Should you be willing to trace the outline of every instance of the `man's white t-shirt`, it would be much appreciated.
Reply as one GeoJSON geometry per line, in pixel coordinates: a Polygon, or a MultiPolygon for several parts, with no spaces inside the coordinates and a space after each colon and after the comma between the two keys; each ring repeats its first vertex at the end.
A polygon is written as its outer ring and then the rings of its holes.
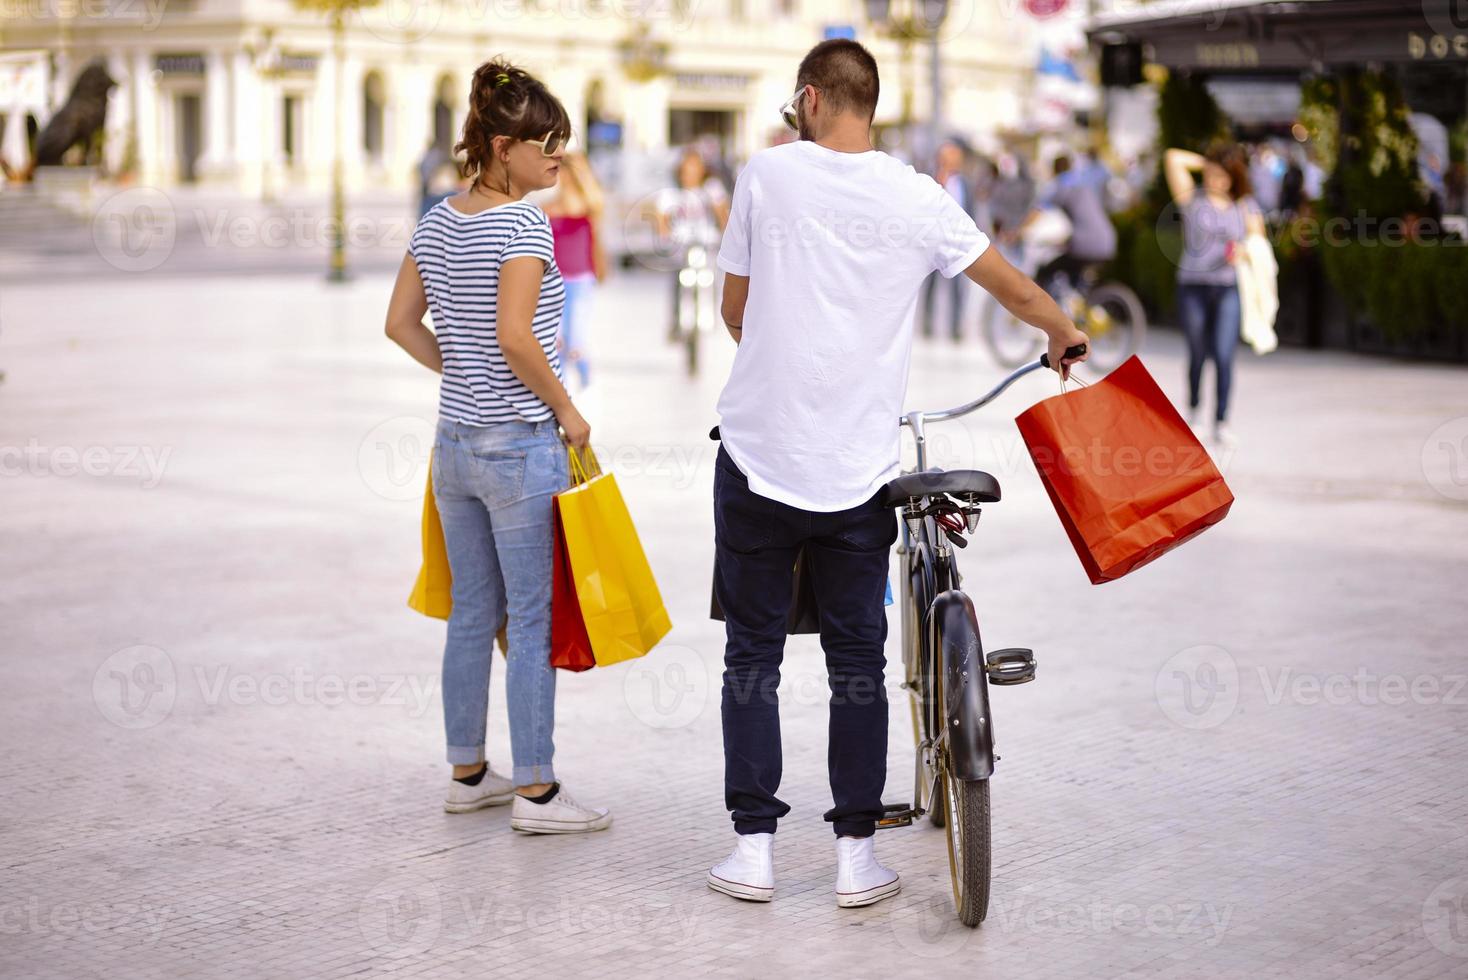
{"type": "Polygon", "coordinates": [[[882,152],[845,153],[800,140],[760,151],[738,177],[717,265],[726,272],[750,278],[741,342],[719,404],[721,442],[755,493],[808,511],[833,512],[861,505],[899,471],[899,424],[907,384],[915,305],[924,279],[935,269],[950,278],[965,271],[990,244],[963,208],[934,180],[882,152]]]}

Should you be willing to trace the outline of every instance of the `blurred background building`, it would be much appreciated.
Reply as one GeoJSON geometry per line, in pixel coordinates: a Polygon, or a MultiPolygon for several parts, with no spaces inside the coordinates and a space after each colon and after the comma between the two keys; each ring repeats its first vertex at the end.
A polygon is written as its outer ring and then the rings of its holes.
{"type": "Polygon", "coordinates": [[[636,169],[641,158],[699,140],[731,167],[779,136],[776,109],[791,94],[795,64],[811,45],[827,36],[854,36],[871,46],[886,69],[878,125],[894,127],[916,111],[929,112],[936,77],[952,125],[977,139],[1024,127],[1035,114],[1038,31],[1025,5],[1007,0],[970,0],[914,5],[918,19],[942,11],[936,38],[903,19],[903,3],[864,5],[853,0],[651,0],[632,18],[626,5],[605,0],[392,0],[355,11],[346,18],[339,90],[328,17],[287,0],[25,0],[0,7],[0,109],[4,122],[0,153],[13,164],[25,159],[39,125],[62,103],[81,68],[100,57],[117,85],[111,96],[102,156],[104,171],[163,188],[199,183],[249,195],[328,186],[338,110],[347,190],[411,188],[417,184],[416,166],[429,144],[451,144],[461,126],[472,69],[491,55],[504,53],[544,79],[568,106],[585,145],[608,166],[636,169]],[[935,51],[942,58],[941,77],[931,70],[935,51]]]}

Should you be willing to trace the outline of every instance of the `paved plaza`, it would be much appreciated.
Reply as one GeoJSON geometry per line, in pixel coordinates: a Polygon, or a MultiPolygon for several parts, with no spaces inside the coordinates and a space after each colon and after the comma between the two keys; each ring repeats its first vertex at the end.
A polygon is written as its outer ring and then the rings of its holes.
{"type": "MultiPolygon", "coordinates": [[[[953,919],[943,833],[924,825],[879,833],[878,856],[904,876],[901,897],[862,911],[834,906],[822,654],[810,636],[789,642],[782,689],[788,816],[776,838],[777,898],[761,907],[709,892],[702,875],[732,844],[722,793],[718,689],[723,630],[707,618],[712,552],[713,407],[733,350],[714,342],[696,381],[662,339],[667,283],[645,273],[620,275],[598,297],[593,384],[582,399],[602,461],[617,473],[670,609],[674,632],[645,660],[559,678],[557,770],[577,798],[614,808],[615,826],[595,836],[523,838],[510,831],[508,808],[446,816],[438,672],[444,627],[404,606],[417,568],[418,527],[436,384],[381,334],[390,278],[375,269],[340,287],[307,275],[180,277],[163,267],[88,284],[32,266],[0,288],[0,649],[9,696],[0,718],[0,977],[917,977],[1468,978],[1468,372],[1299,349],[1239,358],[1235,450],[1218,456],[1238,501],[1223,524],[1117,584],[1089,585],[1019,441],[1013,415],[1057,389],[1052,375],[1027,377],[983,414],[934,430],[935,463],[992,470],[1005,488],[960,558],[988,646],[1033,646],[1041,669],[1036,683],[992,692],[1001,762],[993,781],[995,864],[990,919],[975,931],[953,919]]],[[[908,404],[935,409],[969,399],[1001,375],[977,346],[934,341],[915,350],[908,404]]],[[[910,799],[913,750],[892,671],[888,801],[910,799]]],[[[1157,330],[1143,357],[1174,399],[1182,392],[1178,337],[1157,330]]],[[[509,767],[502,665],[497,659],[489,714],[491,762],[509,767]]]]}

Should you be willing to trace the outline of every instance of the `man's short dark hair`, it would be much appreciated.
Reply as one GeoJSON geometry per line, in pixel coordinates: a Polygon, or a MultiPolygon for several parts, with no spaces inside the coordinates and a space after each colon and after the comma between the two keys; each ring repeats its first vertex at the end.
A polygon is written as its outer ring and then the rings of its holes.
{"type": "Polygon", "coordinates": [[[879,75],[876,61],[867,49],[856,41],[847,39],[830,39],[817,44],[803,59],[797,72],[797,85],[810,85],[818,89],[834,112],[849,112],[869,119],[874,115],[879,95],[879,75]]]}

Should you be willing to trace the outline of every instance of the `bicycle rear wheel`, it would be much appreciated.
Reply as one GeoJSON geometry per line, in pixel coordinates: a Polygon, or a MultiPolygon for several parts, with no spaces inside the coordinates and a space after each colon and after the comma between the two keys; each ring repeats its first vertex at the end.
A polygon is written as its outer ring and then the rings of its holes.
{"type": "Polygon", "coordinates": [[[965,781],[954,778],[946,759],[941,776],[942,792],[950,818],[946,828],[951,876],[956,910],[960,920],[965,926],[977,927],[987,915],[989,900],[992,850],[991,845],[989,783],[988,779],[965,781]]]}
{"type": "Polygon", "coordinates": [[[1087,332],[1090,339],[1090,355],[1087,362],[1096,372],[1105,373],[1117,367],[1141,348],[1146,330],[1145,311],[1138,297],[1124,285],[1108,282],[1096,286],[1087,297],[1088,312],[1086,322],[1081,324],[1081,329],[1087,332]]]}

